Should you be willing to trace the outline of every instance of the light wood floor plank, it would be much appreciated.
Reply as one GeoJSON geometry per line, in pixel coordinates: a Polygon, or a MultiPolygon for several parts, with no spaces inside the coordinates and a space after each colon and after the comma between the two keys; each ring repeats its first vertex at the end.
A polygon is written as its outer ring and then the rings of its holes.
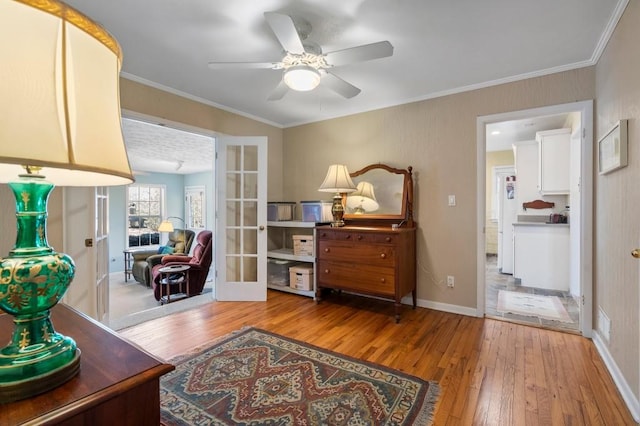
{"type": "Polygon", "coordinates": [[[270,290],[267,302],[217,302],[122,330],[120,334],[157,356],[167,360],[207,345],[218,338],[246,326],[258,327],[350,356],[398,369],[427,380],[438,380],[441,387],[441,394],[434,418],[434,425],[495,425],[500,424],[553,425],[559,424],[628,425],[635,424],[592,342],[579,336],[488,319],[468,317],[421,308],[403,307],[401,322],[396,324],[393,317],[393,307],[390,303],[344,294],[318,304],[308,298],[270,290]]]}

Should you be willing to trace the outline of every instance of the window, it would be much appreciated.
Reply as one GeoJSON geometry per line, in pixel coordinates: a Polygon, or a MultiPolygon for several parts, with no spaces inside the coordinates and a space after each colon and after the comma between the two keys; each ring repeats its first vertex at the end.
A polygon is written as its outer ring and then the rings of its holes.
{"type": "Polygon", "coordinates": [[[128,186],[127,199],[128,246],[131,247],[155,245],[159,244],[159,233],[157,229],[162,219],[164,208],[164,187],[159,185],[153,185],[137,184],[128,186]]]}
{"type": "Polygon", "coordinates": [[[186,227],[190,229],[203,229],[206,227],[205,204],[205,186],[194,186],[192,187],[185,187],[186,227]]]}

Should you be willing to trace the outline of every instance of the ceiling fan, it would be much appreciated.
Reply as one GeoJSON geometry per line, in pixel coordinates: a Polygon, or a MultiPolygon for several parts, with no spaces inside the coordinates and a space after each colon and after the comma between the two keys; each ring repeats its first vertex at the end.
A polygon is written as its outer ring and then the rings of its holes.
{"type": "Polygon", "coordinates": [[[283,78],[267,100],[279,100],[287,93],[288,89],[303,91],[313,90],[320,83],[346,98],[351,98],[359,94],[361,90],[331,72],[331,68],[357,62],[361,62],[391,56],[393,52],[393,47],[390,42],[385,41],[324,53],[319,45],[306,40],[311,30],[311,26],[308,22],[301,20],[294,21],[290,16],[274,12],[264,12],[265,19],[284,49],[285,56],[278,62],[209,62],[209,67],[213,69],[243,68],[248,69],[262,69],[283,70],[283,78]]]}

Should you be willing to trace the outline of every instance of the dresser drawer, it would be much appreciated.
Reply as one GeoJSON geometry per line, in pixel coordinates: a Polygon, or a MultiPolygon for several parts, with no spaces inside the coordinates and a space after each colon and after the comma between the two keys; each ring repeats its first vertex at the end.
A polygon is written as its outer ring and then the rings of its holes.
{"type": "Polygon", "coordinates": [[[331,230],[319,230],[316,237],[320,240],[342,241],[355,242],[362,242],[395,244],[399,235],[392,233],[382,233],[378,232],[374,233],[368,232],[363,232],[355,230],[346,232],[331,230]]]}
{"type": "Polygon", "coordinates": [[[317,272],[317,287],[323,287],[334,288],[357,292],[366,293],[390,297],[395,296],[395,280],[394,269],[366,264],[355,264],[348,262],[342,262],[322,261],[318,261],[317,272]]]}
{"type": "Polygon", "coordinates": [[[360,263],[365,263],[369,265],[373,265],[387,267],[395,267],[395,248],[391,246],[371,244],[354,244],[350,242],[340,241],[324,241],[320,240],[318,244],[318,251],[317,255],[319,260],[347,261],[351,264],[360,263]]]}

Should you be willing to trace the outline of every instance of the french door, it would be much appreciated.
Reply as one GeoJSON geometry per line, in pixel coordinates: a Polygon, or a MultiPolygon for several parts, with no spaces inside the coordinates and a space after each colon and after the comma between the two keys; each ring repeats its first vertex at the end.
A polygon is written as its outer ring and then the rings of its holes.
{"type": "Polygon", "coordinates": [[[216,282],[215,287],[216,299],[220,301],[266,301],[267,234],[266,229],[267,165],[267,137],[219,137],[216,146],[217,195],[216,208],[217,215],[216,226],[216,282]]]}
{"type": "Polygon", "coordinates": [[[108,191],[106,187],[64,187],[63,192],[63,252],[72,257],[76,266],[75,276],[63,299],[65,303],[73,307],[99,321],[105,321],[109,310],[108,242],[108,191]]]}

